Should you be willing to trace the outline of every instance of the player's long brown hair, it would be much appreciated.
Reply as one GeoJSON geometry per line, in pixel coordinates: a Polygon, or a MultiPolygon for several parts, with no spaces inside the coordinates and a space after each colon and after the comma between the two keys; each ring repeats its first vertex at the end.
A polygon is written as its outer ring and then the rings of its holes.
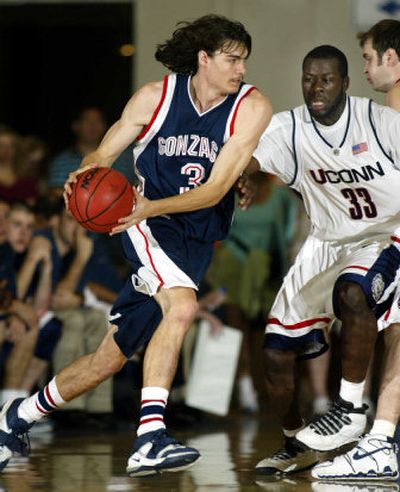
{"type": "Polygon", "coordinates": [[[164,43],[158,45],[155,55],[156,59],[173,72],[178,73],[192,75],[196,73],[198,68],[198,52],[203,49],[210,57],[218,50],[222,48],[227,51],[235,45],[239,44],[246,48],[248,57],[251,51],[251,36],[240,22],[232,21],[222,16],[210,14],[199,18],[192,22],[182,22],[178,23],[178,27],[173,33],[172,37],[164,43]]]}

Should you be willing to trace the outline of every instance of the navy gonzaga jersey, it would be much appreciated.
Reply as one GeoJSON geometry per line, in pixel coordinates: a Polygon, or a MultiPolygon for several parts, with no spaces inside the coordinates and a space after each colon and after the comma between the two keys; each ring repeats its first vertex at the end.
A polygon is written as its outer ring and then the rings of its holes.
{"type": "MultiPolygon", "coordinates": [[[[134,151],[136,172],[141,183],[144,196],[153,200],[159,199],[183,193],[192,189],[207,181],[218,154],[233,132],[238,107],[242,99],[253,90],[253,86],[243,84],[236,94],[228,95],[224,100],[203,113],[199,112],[192,100],[189,89],[191,76],[172,74],[165,77],[161,100],[149,124],[138,138],[134,151]]],[[[234,205],[234,195],[232,189],[217,206],[192,212],[178,214],[168,217],[146,219],[149,226],[168,220],[176,221],[181,226],[188,237],[208,242],[223,239],[227,233],[232,220],[234,205]]]]}

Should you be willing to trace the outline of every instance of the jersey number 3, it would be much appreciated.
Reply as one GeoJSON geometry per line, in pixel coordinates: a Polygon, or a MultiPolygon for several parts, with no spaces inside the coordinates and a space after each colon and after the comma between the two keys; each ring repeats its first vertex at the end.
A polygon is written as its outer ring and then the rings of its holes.
{"type": "Polygon", "coordinates": [[[349,209],[350,217],[355,220],[359,220],[364,217],[369,218],[373,218],[377,216],[377,210],[375,205],[372,199],[370,194],[366,188],[345,188],[341,190],[342,195],[348,200],[349,200],[352,206],[349,209]]]}
{"type": "Polygon", "coordinates": [[[187,177],[187,186],[181,186],[179,190],[180,194],[184,193],[200,185],[204,177],[205,173],[205,169],[201,164],[197,163],[186,163],[181,169],[181,174],[187,177]]]}

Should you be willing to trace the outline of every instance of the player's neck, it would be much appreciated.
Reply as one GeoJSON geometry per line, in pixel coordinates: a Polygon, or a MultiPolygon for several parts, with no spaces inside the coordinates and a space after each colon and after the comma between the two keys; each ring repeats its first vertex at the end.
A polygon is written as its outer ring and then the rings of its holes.
{"type": "Polygon", "coordinates": [[[202,113],[208,110],[223,100],[227,95],[225,94],[221,94],[218,90],[214,88],[206,81],[201,79],[195,76],[191,78],[189,88],[191,97],[193,102],[196,106],[200,113],[202,113]]]}

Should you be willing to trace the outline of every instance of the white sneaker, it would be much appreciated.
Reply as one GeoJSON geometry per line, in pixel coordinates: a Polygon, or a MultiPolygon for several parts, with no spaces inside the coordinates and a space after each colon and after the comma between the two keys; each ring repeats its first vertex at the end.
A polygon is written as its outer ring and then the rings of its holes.
{"type": "Polygon", "coordinates": [[[323,480],[396,480],[399,476],[396,452],[396,446],[391,438],[384,435],[372,434],[374,435],[366,434],[360,441],[357,446],[346,453],[336,457],[331,461],[324,462],[317,465],[311,470],[312,477],[323,480]]]}
{"type": "Polygon", "coordinates": [[[9,400],[2,408],[0,415],[0,471],[4,469],[7,465],[14,452],[26,457],[29,453],[29,447],[26,436],[28,431],[33,424],[29,424],[23,419],[18,416],[18,407],[23,400],[23,398],[18,398],[20,399],[9,400]]]}
{"type": "Polygon", "coordinates": [[[184,446],[168,435],[164,428],[143,434],[137,438],[134,444],[132,455],[130,456],[126,470],[129,476],[143,476],[157,474],[168,471],[173,472],[187,469],[200,459],[200,454],[196,449],[184,446]]]}
{"type": "Polygon", "coordinates": [[[318,462],[315,451],[310,450],[306,450],[297,445],[294,438],[285,438],[285,446],[271,456],[262,460],[256,465],[255,470],[258,473],[266,475],[279,475],[303,470],[312,466],[318,462]]]}
{"type": "Polygon", "coordinates": [[[366,412],[366,407],[355,408],[353,404],[344,400],[339,397],[338,401],[334,403],[328,412],[313,421],[296,434],[296,440],[301,444],[318,451],[326,451],[335,449],[352,442],[357,441],[364,432],[367,423],[366,412]]]}

